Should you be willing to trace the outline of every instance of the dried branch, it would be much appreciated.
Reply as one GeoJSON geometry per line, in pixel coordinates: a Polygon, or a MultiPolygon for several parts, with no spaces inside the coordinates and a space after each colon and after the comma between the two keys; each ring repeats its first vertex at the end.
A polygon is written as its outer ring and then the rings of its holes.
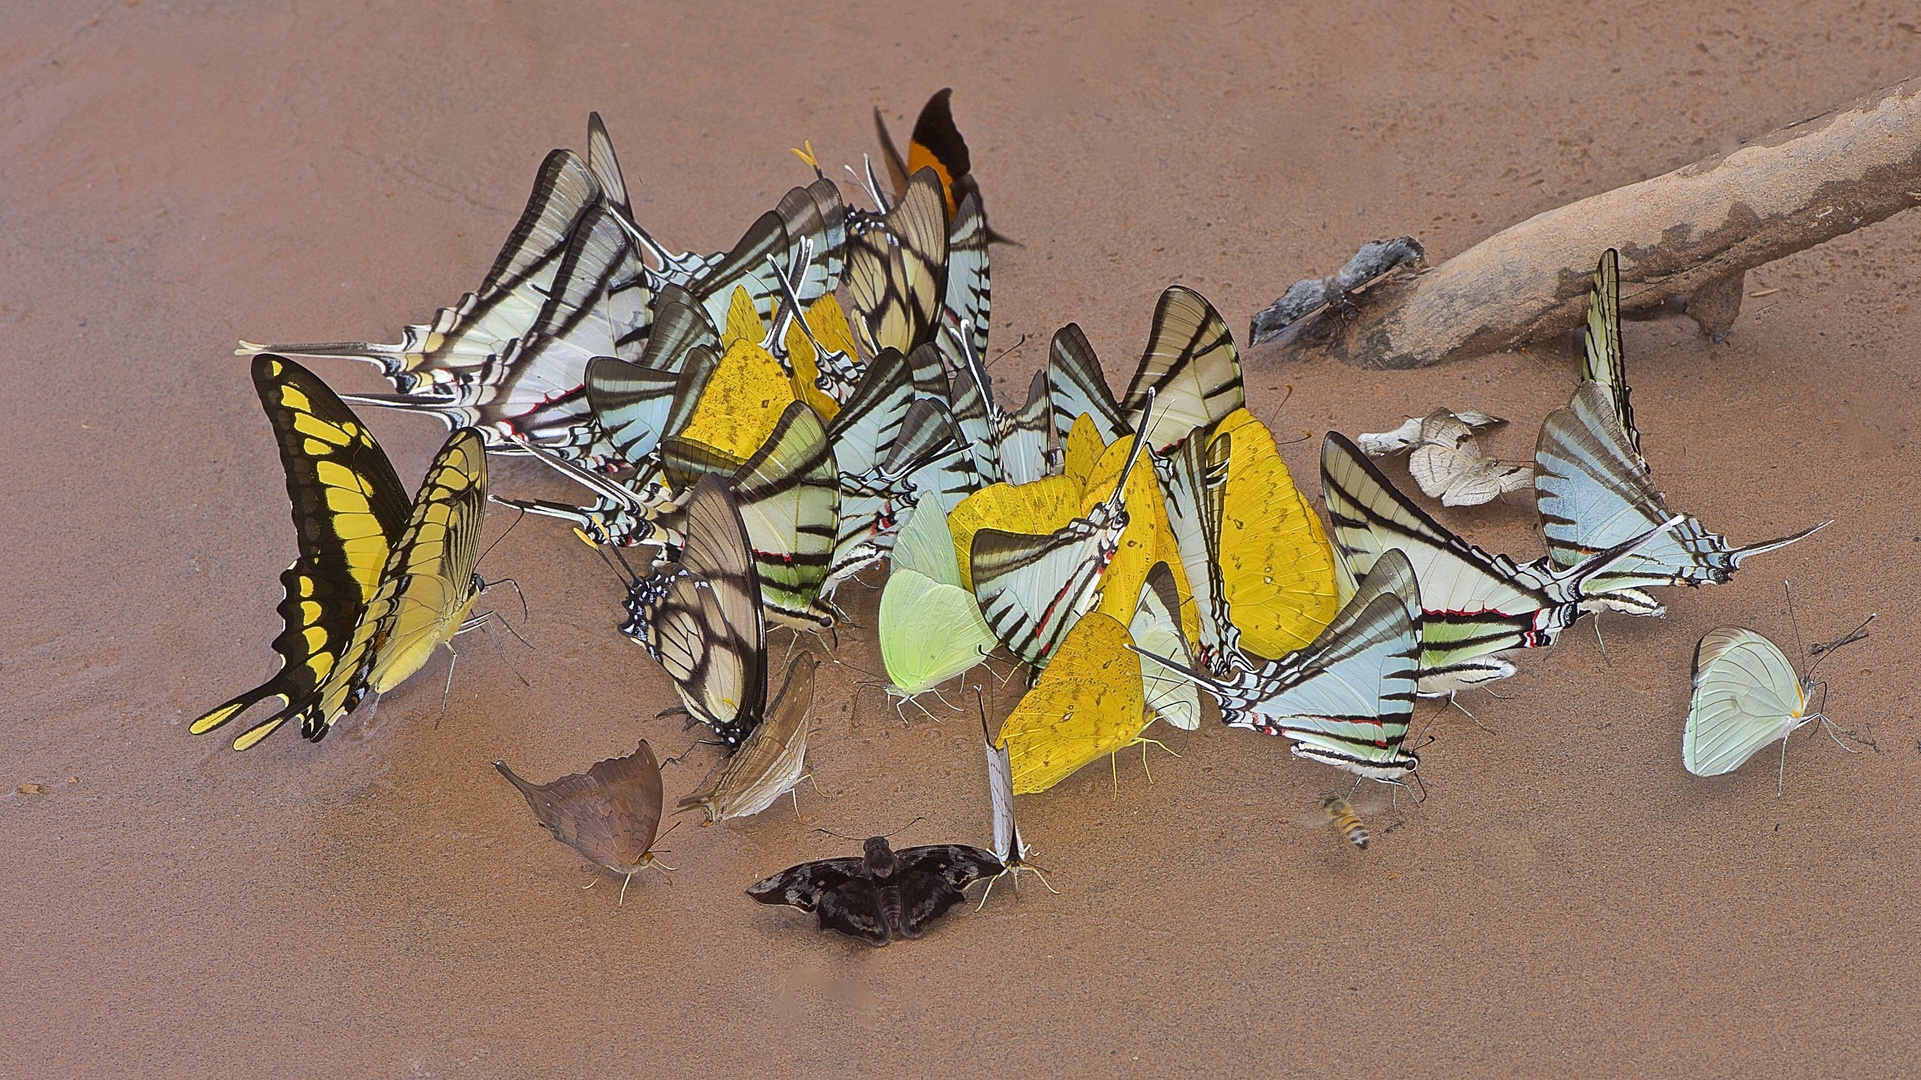
{"type": "Polygon", "coordinates": [[[1323,353],[1354,365],[1409,369],[1459,357],[1510,349],[1568,331],[1579,324],[1596,257],[1607,246],[1619,249],[1623,313],[1645,312],[1684,297],[1685,309],[1718,342],[1739,311],[1745,272],[1921,204],[1921,77],[1889,87],[1850,106],[1788,126],[1748,145],[1666,174],[1590,197],[1522,221],[1417,276],[1384,280],[1283,330],[1274,351],[1283,359],[1323,353]]]}

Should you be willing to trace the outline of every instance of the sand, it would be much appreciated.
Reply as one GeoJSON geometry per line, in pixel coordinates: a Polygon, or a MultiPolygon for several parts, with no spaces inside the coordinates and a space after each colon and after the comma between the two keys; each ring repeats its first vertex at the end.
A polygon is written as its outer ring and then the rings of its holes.
{"type": "MultiPolygon", "coordinates": [[[[1719,588],[1672,594],[1666,620],[1584,623],[1508,682],[1432,722],[1423,805],[1371,812],[1379,840],[1357,853],[1313,818],[1337,778],[1271,739],[1210,725],[1122,755],[1019,807],[1060,895],[1029,885],[884,951],[818,933],[800,913],[756,907],[741,892],[759,875],[859,846],[832,836],[901,830],[896,842],[986,841],[989,813],[975,716],[896,718],[856,669],[879,669],[870,630],[841,633],[843,667],[823,668],[811,770],[794,807],[668,837],[673,875],[636,878],[623,905],[537,826],[492,759],[543,781],[650,740],[667,755],[685,747],[665,674],[614,632],[620,591],[595,556],[554,524],[528,519],[490,551],[482,571],[519,581],[534,649],[467,638],[441,720],[443,660],[316,746],[282,734],[244,756],[185,730],[191,717],[270,672],[277,573],[295,550],[273,444],[235,340],[387,338],[478,283],[549,147],[583,145],[587,110],[606,116],[642,220],[675,245],[717,249],[807,173],[786,150],[806,138],[835,168],[873,150],[872,106],[904,131],[927,93],[949,84],[995,226],[1025,245],[995,250],[993,335],[1003,384],[1023,387],[1057,325],[1078,320],[1118,381],[1130,372],[1158,291],[1178,280],[1210,296],[1236,329],[1296,278],[1331,272],[1364,240],[1413,232],[1437,260],[1537,211],[1681,165],[1921,71],[1916,17],[1902,4],[1312,6],[848,5],[16,2],[0,20],[0,569],[0,782],[0,1073],[8,1076],[1425,1075],[1892,1076],[1916,1065],[1917,729],[1913,648],[1921,309],[1912,309],[1921,217],[1910,213],[1758,271],[1727,345],[1709,346],[1685,320],[1629,324],[1625,334],[1645,448],[1671,501],[1740,540],[1836,522],[1719,588]],[[1692,645],[1712,625],[1738,621],[1790,642],[1781,579],[1793,579],[1803,634],[1827,639],[1878,610],[1873,636],[1826,665],[1835,719],[1873,732],[1878,754],[1798,735],[1779,799],[1769,757],[1716,782],[1686,776],[1678,755],[1692,645]]],[[[1442,404],[1510,417],[1488,449],[1526,459],[1540,419],[1572,390],[1569,358],[1548,348],[1396,374],[1248,356],[1248,395],[1310,495],[1320,434],[1380,430],[1442,404]]],[[[1492,549],[1538,554],[1531,501],[1518,496],[1442,518],[1492,549]]],[[[442,436],[437,424],[379,412],[368,418],[411,483],[442,436]]],[[[531,463],[500,464],[498,493],[568,494],[531,463]]],[[[670,799],[695,786],[708,758],[666,771],[670,799]]],[[[370,371],[319,366],[342,389],[378,389],[370,371]]],[[[877,592],[845,592],[856,621],[871,627],[877,592]]],[[[998,714],[1017,693],[989,682],[998,714]]]]}

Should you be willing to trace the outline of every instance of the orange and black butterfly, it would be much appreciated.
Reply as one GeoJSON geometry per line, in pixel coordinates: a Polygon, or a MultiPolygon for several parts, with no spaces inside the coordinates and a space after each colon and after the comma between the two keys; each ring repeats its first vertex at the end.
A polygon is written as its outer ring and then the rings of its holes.
{"type": "MultiPolygon", "coordinates": [[[[907,155],[904,159],[891,137],[879,107],[874,110],[874,120],[896,199],[904,195],[910,178],[923,167],[934,167],[942,184],[949,220],[959,220],[961,203],[971,194],[980,201],[979,185],[971,174],[971,157],[966,141],[955,126],[951,108],[951,88],[943,88],[930,98],[921,111],[911,134],[907,155]]],[[[987,239],[998,242],[1012,242],[988,228],[987,239]]]]}

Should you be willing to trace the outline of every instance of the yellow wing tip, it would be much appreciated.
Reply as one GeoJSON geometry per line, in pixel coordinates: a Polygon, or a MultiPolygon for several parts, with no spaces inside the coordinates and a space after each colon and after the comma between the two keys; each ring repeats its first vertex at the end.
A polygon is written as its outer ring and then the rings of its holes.
{"type": "Polygon", "coordinates": [[[193,721],[188,730],[191,734],[200,735],[219,727],[231,721],[245,706],[237,702],[230,702],[214,709],[193,721]]]}
{"type": "Polygon", "coordinates": [[[284,717],[276,717],[244,732],[234,740],[233,748],[237,753],[251,748],[276,730],[286,721],[284,717]]]}

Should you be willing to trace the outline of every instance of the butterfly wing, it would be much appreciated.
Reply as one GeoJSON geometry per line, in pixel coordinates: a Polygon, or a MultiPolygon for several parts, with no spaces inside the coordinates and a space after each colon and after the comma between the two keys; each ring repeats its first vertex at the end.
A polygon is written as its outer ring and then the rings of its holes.
{"type": "Polygon", "coordinates": [[[1787,736],[1805,720],[1806,704],[1802,682],[1781,650],[1764,637],[1743,627],[1723,626],[1709,632],[1696,647],[1692,673],[1693,693],[1684,731],[1682,751],[1683,767],[1696,776],[1712,776],[1734,771],[1763,748],[1787,736]]]}
{"type": "Polygon", "coordinates": [[[890,346],[906,355],[922,344],[936,341],[947,291],[948,219],[940,182],[932,168],[915,172],[899,202],[881,218],[863,218],[852,228],[847,247],[846,278],[857,317],[857,327],[871,356],[890,346]]]}
{"type": "Polygon", "coordinates": [[[771,615],[793,625],[833,626],[834,614],[820,604],[820,593],[830,570],[840,522],[838,476],[825,428],[815,410],[800,401],[790,404],[763,445],[734,475],[735,498],[751,544],[760,581],[761,598],[771,615]]]}
{"type": "Polygon", "coordinates": [[[1400,549],[1407,557],[1419,582],[1422,609],[1423,671],[1439,675],[1500,651],[1550,643],[1553,633],[1572,619],[1572,611],[1541,617],[1558,603],[1505,556],[1491,555],[1447,530],[1394,487],[1352,442],[1332,431],[1323,443],[1322,468],[1323,487],[1336,537],[1353,572],[1364,576],[1384,552],[1400,549]]]}
{"type": "Polygon", "coordinates": [[[757,882],[748,888],[747,895],[762,904],[791,906],[807,912],[815,912],[826,895],[841,888],[861,875],[864,861],[859,857],[843,857],[799,864],[757,882]]]}
{"type": "Polygon", "coordinates": [[[649,852],[656,833],[662,807],[662,787],[659,766],[647,742],[642,740],[633,755],[598,762],[585,774],[570,774],[547,784],[534,784],[518,776],[503,762],[495,761],[495,767],[524,795],[537,819],[558,839],[614,873],[631,873],[652,860],[649,852]]]}
{"type": "Polygon", "coordinates": [[[1145,724],[1141,660],[1131,649],[1128,627],[1102,612],[1089,612],[1073,625],[1050,663],[1000,728],[999,743],[1009,750],[1015,794],[1030,794],[1046,790],[1090,762],[1134,743],[1145,724]]]}
{"type": "Polygon", "coordinates": [[[1078,518],[1051,534],[1038,535],[983,528],[973,534],[970,551],[971,577],[983,616],[998,640],[1026,663],[1046,665],[1066,634],[1099,600],[1099,585],[1113,554],[1113,539],[1120,529],[1101,530],[1078,518]]]}
{"type": "Polygon", "coordinates": [[[1272,722],[1252,725],[1295,740],[1295,753],[1371,778],[1389,779],[1413,770],[1419,760],[1404,748],[1420,673],[1419,594],[1414,574],[1403,553],[1389,552],[1375,563],[1352,600],[1312,645],[1283,669],[1287,675],[1269,685],[1279,690],[1258,708],[1272,722]]]}
{"type": "MultiPolygon", "coordinates": [[[[1309,643],[1334,617],[1342,605],[1335,573],[1336,556],[1317,514],[1297,489],[1267,427],[1243,409],[1223,419],[1207,450],[1210,461],[1225,460],[1215,538],[1222,598],[1239,637],[1239,647],[1261,657],[1280,657],[1309,643]]],[[[1196,578],[1190,566],[1188,581],[1191,589],[1196,578]]]]}
{"type": "Polygon", "coordinates": [[[962,890],[974,883],[997,875],[1003,868],[1002,862],[992,853],[970,845],[942,844],[904,848],[896,852],[900,865],[899,873],[917,873],[936,878],[956,890],[962,890]]]}
{"type": "Polygon", "coordinates": [[[643,580],[637,591],[652,588],[664,597],[650,619],[662,659],[693,716],[710,725],[729,748],[738,747],[759,723],[765,696],[765,653],[761,593],[745,525],[731,495],[717,477],[702,476],[686,505],[685,543],[681,564],[685,572],[643,580]]]}
{"type": "Polygon", "coordinates": [[[1179,729],[1192,731],[1200,726],[1201,710],[1198,689],[1194,684],[1147,654],[1165,656],[1181,661],[1184,667],[1194,666],[1179,619],[1180,603],[1178,589],[1167,563],[1158,561],[1148,573],[1129,627],[1130,638],[1143,656],[1141,663],[1145,707],[1156,717],[1179,729]]]}
{"type": "Polygon", "coordinates": [[[390,619],[383,640],[374,641],[376,651],[369,679],[376,693],[387,693],[420,669],[438,646],[451,640],[464,621],[478,591],[475,571],[486,504],[485,446],[479,432],[464,427],[452,433],[434,459],[415,498],[412,514],[375,599],[370,603],[359,634],[390,619]]]}
{"type": "Polygon", "coordinates": [[[895,689],[906,695],[918,695],[975,667],[999,644],[993,632],[985,623],[974,595],[958,585],[943,583],[897,563],[884,586],[878,610],[878,638],[885,670],[895,689]]]}
{"type": "Polygon", "coordinates": [[[678,810],[701,809],[707,814],[707,824],[762,812],[802,779],[814,694],[817,660],[805,650],[794,657],[781,690],[767,710],[767,717],[735,754],[721,764],[701,787],[678,803],[678,810]]]}
{"type": "Polygon", "coordinates": [[[1646,471],[1646,460],[1641,454],[1639,433],[1634,424],[1629,385],[1626,380],[1620,328],[1618,268],[1618,252],[1610,247],[1600,257],[1591,288],[1584,329],[1583,381],[1598,382],[1606,391],[1614,415],[1624,435],[1626,448],[1641,471],[1646,471]]]}
{"type": "Polygon", "coordinates": [[[249,748],[289,719],[300,718],[305,735],[315,739],[356,705],[365,686],[354,678],[359,666],[342,663],[366,607],[379,590],[389,556],[408,523],[410,508],[406,493],[379,443],[337,395],[310,372],[284,357],[261,353],[251,363],[256,389],[276,434],[299,543],[299,557],[281,576],[284,596],[278,607],[285,627],[271,645],[284,664],[272,679],[197,718],[189,728],[195,735],[221,727],[258,702],[279,696],[285,708],[239,735],[235,749],[249,748]]]}
{"type": "Polygon", "coordinates": [[[680,373],[655,369],[607,355],[590,360],[585,370],[584,383],[590,413],[611,444],[614,456],[628,464],[639,464],[660,443],[675,403],[675,392],[680,382],[680,373]]]}
{"type": "Polygon", "coordinates": [[[1145,425],[1149,448],[1162,453],[1197,427],[1208,427],[1246,404],[1238,355],[1226,324],[1205,297],[1179,285],[1169,287],[1158,300],[1146,349],[1121,406],[1131,429],[1145,425]],[[1151,393],[1154,407],[1152,416],[1144,416],[1151,393]]]}

